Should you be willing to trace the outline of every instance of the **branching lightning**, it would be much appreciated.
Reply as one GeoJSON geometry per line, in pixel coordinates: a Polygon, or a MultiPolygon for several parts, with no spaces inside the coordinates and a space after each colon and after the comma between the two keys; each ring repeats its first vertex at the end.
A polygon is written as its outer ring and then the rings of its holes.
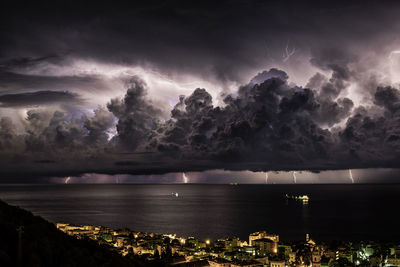
{"type": "Polygon", "coordinates": [[[66,184],[68,184],[70,181],[71,177],[67,177],[64,182],[66,184]]]}
{"type": "Polygon", "coordinates": [[[285,62],[289,60],[292,55],[296,52],[296,48],[294,48],[290,50],[289,49],[289,43],[287,43],[284,54],[283,55],[283,62],[285,62]]]}

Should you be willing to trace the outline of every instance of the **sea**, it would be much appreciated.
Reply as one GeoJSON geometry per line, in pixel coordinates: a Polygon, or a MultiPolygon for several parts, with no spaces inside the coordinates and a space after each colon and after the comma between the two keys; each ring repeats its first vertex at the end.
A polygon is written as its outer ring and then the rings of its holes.
{"type": "Polygon", "coordinates": [[[280,185],[276,184],[228,185],[194,184],[82,184],[8,185],[2,184],[0,188],[0,199],[10,204],[21,207],[54,223],[59,222],[78,224],[100,225],[116,229],[128,228],[134,231],[160,233],[173,233],[183,237],[193,236],[202,239],[216,239],[226,237],[238,237],[246,241],[250,233],[263,230],[280,235],[280,240],[304,240],[307,233],[315,241],[329,241],[336,240],[351,241],[366,240],[400,241],[400,184],[304,184],[280,185]],[[308,203],[298,200],[288,199],[286,195],[292,196],[305,195],[309,197],[308,203]]]}

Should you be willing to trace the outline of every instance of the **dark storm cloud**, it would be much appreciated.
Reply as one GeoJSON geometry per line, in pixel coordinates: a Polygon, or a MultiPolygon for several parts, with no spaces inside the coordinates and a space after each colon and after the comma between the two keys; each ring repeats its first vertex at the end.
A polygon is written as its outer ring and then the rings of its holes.
{"type": "MultiPolygon", "coordinates": [[[[316,89],[290,86],[284,78],[288,76],[284,72],[273,69],[258,75],[258,80],[241,87],[236,96],[225,97],[225,107],[213,107],[211,95],[205,89],[197,88],[189,97],[181,96],[179,101],[171,111],[171,118],[164,122],[158,119],[160,113],[154,105],[145,98],[146,84],[137,77],[127,81],[127,93],[123,99],[111,99],[107,109],[98,109],[93,116],[74,119],[59,111],[50,114],[34,110],[28,112],[25,134],[17,134],[10,119],[2,118],[0,125],[2,160],[8,162],[2,171],[9,175],[28,171],[33,175],[49,175],[78,174],[84,172],[123,173],[145,174],[182,171],[198,171],[220,168],[232,170],[313,170],[382,167],[396,167],[399,163],[400,143],[399,90],[391,87],[376,88],[375,104],[387,111],[379,116],[364,107],[359,107],[351,113],[353,105],[351,100],[340,98],[331,101],[335,107],[326,107],[326,98],[320,95],[316,89]],[[328,129],[320,126],[343,119],[344,113],[348,118],[344,127],[328,129]],[[108,141],[107,133],[114,123],[117,118],[117,134],[108,141]],[[262,82],[261,75],[270,78],[262,82]],[[45,166],[39,162],[53,162],[45,166]],[[26,168],[18,170],[21,165],[26,168]]],[[[328,80],[336,78],[334,71],[328,80]]]]}
{"type": "Polygon", "coordinates": [[[146,139],[157,126],[158,118],[161,114],[161,111],[146,101],[145,96],[146,94],[145,83],[137,77],[136,78],[132,78],[128,81],[126,86],[128,87],[126,94],[123,100],[113,98],[107,106],[109,111],[113,113],[118,120],[117,126],[116,126],[118,134],[116,138],[121,142],[123,146],[131,149],[135,149],[142,143],[146,141],[146,139]]]}
{"type": "MultiPolygon", "coordinates": [[[[296,48],[293,58],[304,53],[320,54],[320,50],[336,49],[343,56],[352,52],[348,51],[357,48],[373,38],[377,40],[383,39],[398,29],[398,25],[392,21],[397,18],[399,6],[392,1],[377,2],[351,1],[336,1],[332,3],[316,1],[200,1],[169,1],[146,1],[146,3],[114,4],[101,4],[86,5],[66,2],[56,4],[26,3],[23,8],[19,6],[4,6],[2,20],[2,37],[0,57],[7,62],[18,64],[24,63],[35,64],[42,60],[59,63],[63,57],[83,58],[122,64],[152,64],[166,72],[188,72],[216,78],[221,81],[240,80],[246,77],[248,71],[264,67],[266,59],[272,62],[282,62],[288,42],[296,48]]],[[[324,61],[336,58],[332,53],[331,57],[324,56],[324,61]]]]}
{"type": "MultiPolygon", "coordinates": [[[[172,119],[157,131],[162,135],[157,136],[157,141],[151,139],[150,143],[164,153],[167,148],[171,148],[172,152],[181,151],[185,158],[209,158],[224,162],[237,162],[239,166],[245,162],[258,167],[275,166],[285,169],[286,164],[298,167],[308,165],[307,160],[313,161],[326,160],[329,153],[328,149],[333,146],[334,140],[329,131],[324,130],[318,126],[313,118],[320,110],[319,101],[312,90],[300,88],[290,88],[286,82],[278,78],[271,78],[259,84],[245,86],[240,89],[238,96],[234,98],[229,96],[225,100],[226,106],[222,108],[212,106],[211,97],[204,89],[196,89],[188,98],[182,98],[172,111],[172,119]]],[[[271,70],[271,75],[277,70],[271,70]]]]}
{"type": "Polygon", "coordinates": [[[67,103],[82,104],[83,100],[76,94],[65,91],[61,92],[53,91],[37,91],[35,92],[31,92],[16,94],[8,94],[0,95],[0,107],[25,107],[43,105],[63,103],[65,104],[67,103]]]}
{"type": "Polygon", "coordinates": [[[92,153],[101,153],[101,149],[107,146],[107,138],[108,140],[107,130],[113,125],[114,119],[112,115],[103,108],[100,108],[94,111],[94,115],[90,117],[84,116],[80,118],[72,118],[66,113],[59,111],[51,113],[34,110],[27,111],[26,126],[27,133],[24,137],[25,147],[26,150],[34,153],[43,151],[48,152],[48,156],[64,157],[73,159],[76,153],[81,153],[90,155],[92,153]],[[61,152],[65,155],[56,155],[61,152]]]}
{"type": "Polygon", "coordinates": [[[188,2],[184,1],[151,1],[128,6],[116,4],[77,5],[71,2],[52,5],[36,3],[32,6],[2,6],[0,56],[0,102],[2,107],[23,107],[67,102],[85,104],[80,97],[85,92],[107,91],[100,77],[84,72],[77,75],[55,71],[87,61],[122,66],[154,66],[163,74],[180,73],[198,76],[222,83],[233,81],[243,84],[236,92],[225,97],[221,106],[216,107],[208,88],[197,88],[189,95],[179,97],[168,118],[162,117],[162,108],[148,100],[146,84],[137,76],[125,80],[126,92],[124,98],[111,98],[106,107],[100,107],[91,115],[75,116],[74,110],[30,109],[20,123],[0,114],[0,159],[4,176],[79,174],[85,172],[126,173],[158,173],[178,171],[199,171],[218,168],[234,170],[313,170],[379,167],[397,167],[400,162],[400,91],[390,84],[383,85],[364,77],[359,71],[363,54],[380,48],[385,41],[392,40],[399,29],[398,18],[399,5],[394,2],[353,2],[281,1],[277,2],[247,1],[188,2]],[[248,80],[248,72],[263,70],[265,65],[278,63],[287,67],[299,68],[304,61],[319,70],[303,88],[291,82],[287,73],[277,68],[262,72],[248,80]],[[352,83],[363,86],[368,104],[357,107],[349,92],[352,83]]]}
{"type": "Polygon", "coordinates": [[[7,117],[2,117],[0,121],[0,149],[3,151],[7,150],[7,151],[15,145],[14,142],[15,142],[16,134],[14,126],[11,119],[7,117]]]}
{"type": "Polygon", "coordinates": [[[55,76],[37,75],[32,75],[19,73],[15,73],[10,71],[0,71],[0,92],[23,92],[35,90],[39,91],[48,90],[58,90],[67,91],[72,89],[70,88],[90,88],[91,90],[95,90],[104,89],[104,86],[99,78],[94,76],[89,75],[81,76],[75,76],[59,75],[55,76]]]}
{"type": "Polygon", "coordinates": [[[47,55],[49,56],[37,57],[38,58],[31,57],[27,57],[11,58],[10,60],[2,62],[0,66],[3,69],[31,69],[42,64],[43,63],[47,64],[48,63],[58,64],[62,63],[63,59],[63,58],[57,55],[47,55]]]}

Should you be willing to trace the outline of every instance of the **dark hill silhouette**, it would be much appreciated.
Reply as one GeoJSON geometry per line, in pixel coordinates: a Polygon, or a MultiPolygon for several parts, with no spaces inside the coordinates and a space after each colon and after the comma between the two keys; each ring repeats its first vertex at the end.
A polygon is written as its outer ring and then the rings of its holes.
{"type": "Polygon", "coordinates": [[[56,229],[55,225],[38,216],[34,216],[32,213],[17,207],[9,205],[0,200],[0,266],[4,267],[11,266],[18,266],[18,228],[22,225],[23,231],[21,237],[22,243],[21,266],[34,266],[47,267],[63,266],[67,267],[78,266],[135,266],[148,265],[142,262],[138,264],[132,257],[124,257],[104,246],[98,244],[92,240],[79,240],[64,233],[56,229]]]}

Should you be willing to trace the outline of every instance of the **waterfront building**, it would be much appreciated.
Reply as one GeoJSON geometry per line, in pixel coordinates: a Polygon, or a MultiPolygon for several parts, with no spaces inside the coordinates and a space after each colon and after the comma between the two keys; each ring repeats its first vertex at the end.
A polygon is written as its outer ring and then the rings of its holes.
{"type": "Polygon", "coordinates": [[[80,226],[58,223],[56,228],[79,239],[84,238],[90,238],[101,244],[107,245],[113,250],[123,255],[136,254],[147,261],[162,260],[173,266],[193,266],[198,263],[204,266],[258,266],[281,267],[291,266],[304,267],[327,267],[336,265],[340,266],[344,265],[348,266],[353,264],[364,266],[400,266],[400,251],[397,245],[391,245],[388,256],[382,254],[382,244],[371,242],[359,243],[355,245],[351,243],[330,244],[316,244],[308,234],[305,241],[278,244],[280,236],[269,234],[265,231],[249,234],[249,241],[252,245],[247,245],[247,241],[241,241],[237,238],[225,238],[214,241],[209,240],[203,241],[192,237],[186,238],[178,237],[174,234],[161,234],[134,232],[127,229],[119,230],[113,230],[105,227],[85,225],[80,226]]]}

